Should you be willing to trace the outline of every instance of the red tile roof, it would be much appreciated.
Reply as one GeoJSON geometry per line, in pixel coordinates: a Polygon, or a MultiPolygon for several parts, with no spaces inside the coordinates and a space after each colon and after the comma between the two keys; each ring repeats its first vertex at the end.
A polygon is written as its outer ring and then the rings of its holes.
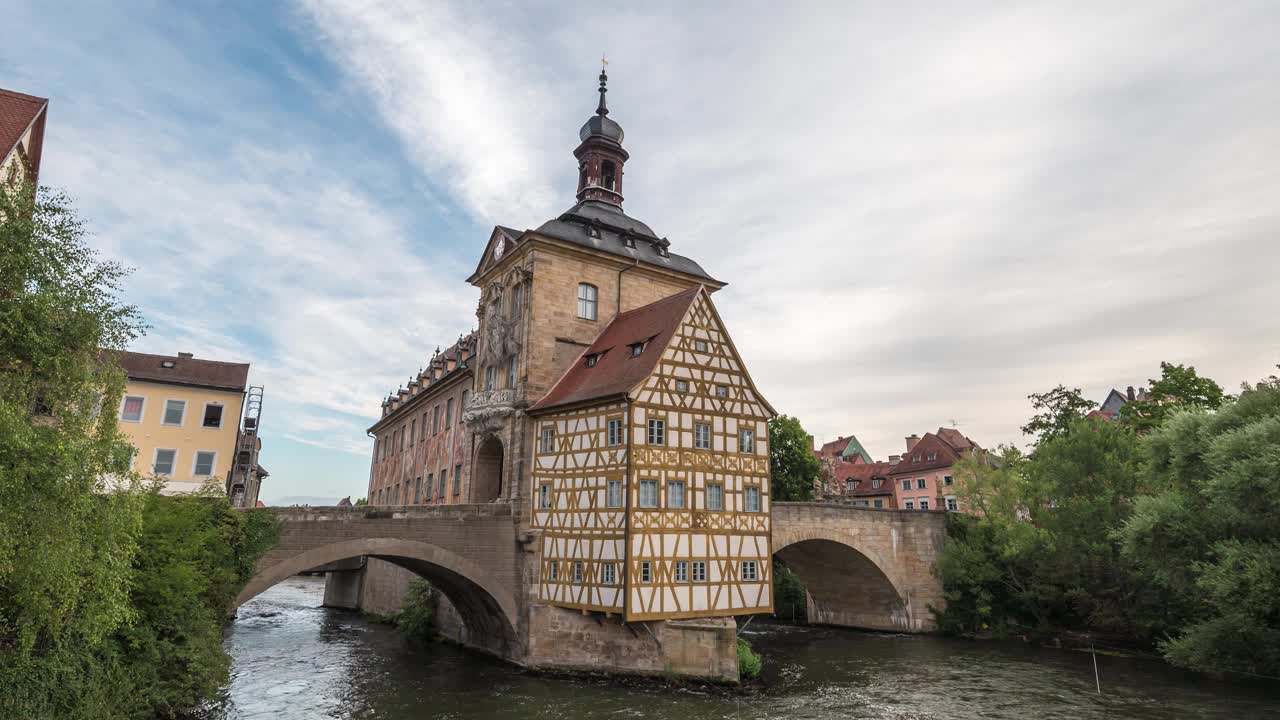
{"type": "Polygon", "coordinates": [[[702,290],[701,285],[689,289],[637,309],[621,313],[600,333],[592,344],[573,362],[565,373],[546,395],[531,406],[529,412],[608,397],[625,395],[650,375],[693,302],[702,290]],[[629,345],[645,341],[649,343],[638,357],[631,357],[629,345]],[[598,356],[596,365],[588,367],[584,358],[594,354],[598,356]]]}
{"type": "Polygon", "coordinates": [[[879,461],[869,464],[837,463],[834,472],[834,480],[842,485],[853,479],[857,484],[853,492],[845,494],[856,496],[887,496],[893,494],[893,485],[886,480],[892,467],[888,462],[879,461]],[[873,487],[873,480],[878,478],[883,480],[880,487],[873,487]]]}
{"type": "Polygon", "coordinates": [[[189,357],[159,355],[120,351],[114,353],[118,362],[126,371],[130,380],[148,381],[235,391],[245,391],[250,365],[233,363],[200,359],[189,357]],[[174,367],[164,367],[164,362],[172,362],[174,367]]]}
{"type": "Polygon", "coordinates": [[[31,147],[25,148],[32,168],[38,171],[42,145],[44,111],[49,103],[47,99],[3,89],[0,89],[0,160],[4,159],[16,146],[29,127],[39,121],[32,138],[31,147]]]}

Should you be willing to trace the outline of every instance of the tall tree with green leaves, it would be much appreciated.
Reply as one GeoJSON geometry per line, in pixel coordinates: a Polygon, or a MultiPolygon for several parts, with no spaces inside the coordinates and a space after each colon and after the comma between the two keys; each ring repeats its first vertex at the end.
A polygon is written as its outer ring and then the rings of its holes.
{"type": "Polygon", "coordinates": [[[130,617],[128,582],[140,521],[140,503],[129,494],[103,495],[103,477],[128,478],[131,448],[117,430],[116,409],[126,378],[117,365],[104,359],[101,348],[121,349],[144,329],[134,308],[118,300],[118,285],[126,270],[116,263],[102,261],[85,242],[86,230],[65,195],[24,187],[0,189],[0,499],[0,653],[21,656],[65,644],[95,642],[130,617]]]}
{"type": "Polygon", "coordinates": [[[1065,433],[1075,421],[1085,416],[1096,404],[1084,398],[1080,388],[1068,388],[1061,384],[1045,393],[1034,393],[1028,396],[1033,408],[1037,411],[1021,429],[1023,435],[1033,435],[1037,437],[1036,443],[1045,442],[1065,433]]]}
{"type": "Polygon", "coordinates": [[[1130,401],[1121,407],[1120,416],[1122,420],[1141,432],[1149,431],[1162,425],[1171,412],[1178,409],[1192,409],[1215,410],[1232,397],[1225,394],[1220,385],[1211,379],[1199,376],[1194,367],[1161,362],[1161,378],[1149,380],[1150,386],[1146,399],[1130,401]]]}
{"type": "Polygon", "coordinates": [[[773,418],[768,422],[771,481],[771,498],[776,501],[808,501],[813,499],[815,482],[819,479],[820,465],[812,450],[812,440],[795,417],[782,415],[773,418]]]}

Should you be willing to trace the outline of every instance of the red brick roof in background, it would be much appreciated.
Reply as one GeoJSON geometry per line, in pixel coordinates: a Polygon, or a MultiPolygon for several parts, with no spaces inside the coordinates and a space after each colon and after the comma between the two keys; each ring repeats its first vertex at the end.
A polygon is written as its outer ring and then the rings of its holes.
{"type": "Polygon", "coordinates": [[[0,160],[4,159],[13,150],[29,127],[36,123],[32,137],[31,146],[25,149],[32,167],[38,172],[43,139],[44,115],[48,100],[46,99],[0,88],[0,160]]]}
{"type": "Polygon", "coordinates": [[[843,485],[850,479],[858,482],[851,496],[877,496],[893,494],[893,485],[887,481],[889,472],[892,468],[889,462],[878,461],[870,464],[860,463],[836,463],[834,470],[834,481],[843,485]],[[872,487],[874,478],[885,480],[879,488],[872,487]]]}
{"type": "Polygon", "coordinates": [[[900,463],[891,470],[892,474],[901,475],[949,467],[961,458],[963,453],[981,449],[978,445],[954,428],[939,428],[938,433],[926,433],[915,445],[912,450],[905,453],[900,463]],[[929,459],[929,453],[936,453],[933,460],[929,459]]]}
{"type": "Polygon", "coordinates": [[[243,392],[247,384],[250,365],[209,360],[121,351],[116,353],[118,362],[127,372],[129,379],[243,392]],[[174,366],[168,369],[162,365],[167,361],[173,362],[174,366]]]}
{"type": "Polygon", "coordinates": [[[694,300],[702,290],[701,285],[689,289],[642,307],[619,314],[597,337],[590,347],[579,356],[549,392],[529,408],[530,412],[570,404],[625,394],[650,375],[694,300]],[[629,345],[645,341],[649,343],[639,357],[631,357],[629,345]],[[588,368],[584,359],[592,354],[600,354],[597,363],[588,368]]]}

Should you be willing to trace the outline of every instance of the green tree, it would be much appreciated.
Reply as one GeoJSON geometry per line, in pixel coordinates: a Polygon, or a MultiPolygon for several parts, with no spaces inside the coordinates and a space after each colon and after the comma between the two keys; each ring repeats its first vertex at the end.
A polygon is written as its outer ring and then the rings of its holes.
{"type": "Polygon", "coordinates": [[[1130,401],[1121,407],[1120,419],[1141,431],[1149,431],[1161,425],[1173,410],[1193,408],[1208,410],[1215,410],[1231,397],[1224,394],[1222,388],[1212,379],[1200,377],[1193,366],[1174,365],[1167,362],[1161,362],[1161,378],[1151,379],[1147,399],[1130,401]]]}
{"type": "Polygon", "coordinates": [[[813,499],[814,485],[818,479],[820,470],[819,463],[812,450],[812,440],[795,417],[781,415],[770,419],[768,424],[771,480],[770,497],[775,501],[807,501],[813,499]]]}
{"type": "Polygon", "coordinates": [[[140,523],[140,503],[130,492],[103,495],[103,477],[114,476],[128,486],[131,449],[118,431],[115,409],[123,391],[125,375],[100,352],[100,348],[121,348],[143,330],[136,310],[117,299],[118,285],[125,272],[119,264],[101,261],[85,242],[86,230],[63,195],[26,187],[0,189],[0,499],[0,664],[68,644],[94,643],[131,617],[128,582],[140,523]]]}
{"type": "Polygon", "coordinates": [[[1280,525],[1275,520],[1275,508],[1280,506],[1280,381],[1269,379],[1246,389],[1237,400],[1224,403],[1214,412],[1187,410],[1171,413],[1143,442],[1143,480],[1153,488],[1153,495],[1137,499],[1134,512],[1120,532],[1126,557],[1134,562],[1144,577],[1167,598],[1165,622],[1173,637],[1160,643],[1168,658],[1179,665],[1204,669],[1220,668],[1280,676],[1280,525]]]}
{"type": "Polygon", "coordinates": [[[1060,384],[1045,393],[1034,393],[1028,396],[1033,408],[1038,412],[1021,428],[1022,434],[1037,436],[1037,443],[1046,441],[1065,433],[1074,422],[1085,416],[1096,404],[1084,398],[1080,388],[1068,388],[1060,384]]]}

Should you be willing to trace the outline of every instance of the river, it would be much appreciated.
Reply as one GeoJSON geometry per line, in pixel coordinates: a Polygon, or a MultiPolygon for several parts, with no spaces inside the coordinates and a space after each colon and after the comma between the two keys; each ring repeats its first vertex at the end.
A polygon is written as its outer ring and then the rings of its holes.
{"type": "Polygon", "coordinates": [[[1091,656],[1078,652],[933,637],[867,633],[831,628],[801,628],[753,623],[744,633],[766,658],[765,687],[749,693],[667,686],[658,681],[611,682],[540,676],[445,645],[411,648],[393,629],[364,621],[357,613],[321,608],[322,578],[292,578],[245,604],[226,634],[226,647],[233,660],[233,675],[222,702],[208,713],[213,720],[279,719],[421,720],[425,718],[587,718],[679,720],[767,718],[861,719],[996,718],[1047,720],[1218,718],[1237,720],[1280,717],[1280,686],[1221,680],[1179,671],[1156,661],[1103,656],[1097,658],[1103,693],[1096,694],[1091,656]]]}

